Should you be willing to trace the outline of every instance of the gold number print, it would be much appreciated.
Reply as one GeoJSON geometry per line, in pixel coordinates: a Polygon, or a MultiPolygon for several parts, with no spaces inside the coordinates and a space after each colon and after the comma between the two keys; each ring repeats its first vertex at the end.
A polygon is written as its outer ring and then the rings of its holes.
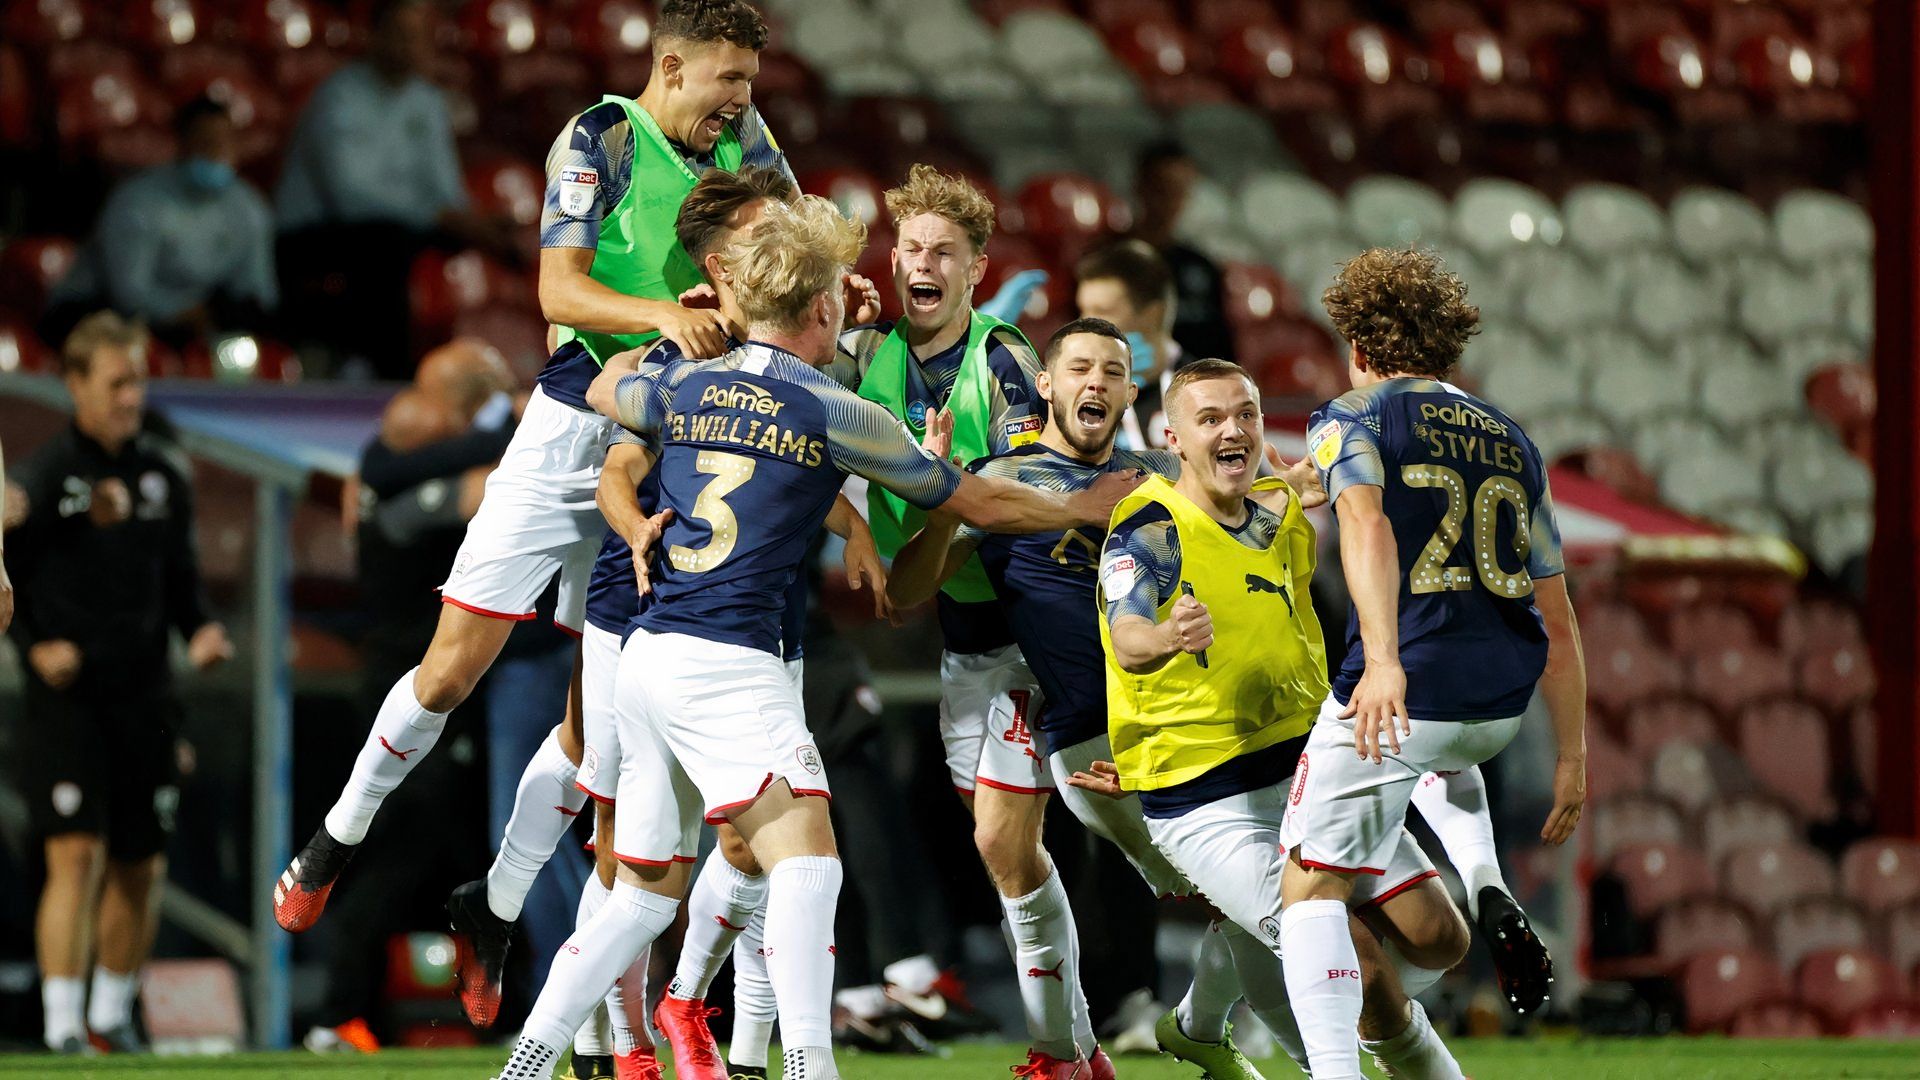
{"type": "Polygon", "coordinates": [[[1509,599],[1518,599],[1532,594],[1534,585],[1527,568],[1531,540],[1526,492],[1517,481],[1508,476],[1493,476],[1483,482],[1476,494],[1474,510],[1474,552],[1478,576],[1488,590],[1509,599]],[[1516,517],[1512,545],[1518,568],[1513,574],[1503,570],[1495,550],[1499,511],[1502,504],[1511,506],[1516,517]]]}
{"type": "Polygon", "coordinates": [[[1473,498],[1473,569],[1444,565],[1461,540],[1467,505],[1464,481],[1456,470],[1439,465],[1415,465],[1402,468],[1402,479],[1409,487],[1442,489],[1448,500],[1439,527],[1423,548],[1410,576],[1409,587],[1414,595],[1470,590],[1476,577],[1486,589],[1508,599],[1518,599],[1531,595],[1535,586],[1525,566],[1531,543],[1527,497],[1524,488],[1510,476],[1492,476],[1482,483],[1473,498]],[[1500,505],[1512,506],[1516,522],[1512,547],[1520,568],[1510,573],[1503,568],[1495,551],[1500,505]]]}
{"type": "Polygon", "coordinates": [[[1099,549],[1094,543],[1076,529],[1070,529],[1063,534],[1060,540],[1052,550],[1049,555],[1062,566],[1072,565],[1072,561],[1067,557],[1069,546],[1077,544],[1084,550],[1087,565],[1097,563],[1099,558],[1099,549]]]}
{"type": "Polygon", "coordinates": [[[1446,562],[1463,536],[1462,527],[1466,514],[1466,493],[1462,476],[1452,468],[1436,465],[1414,465],[1402,467],[1402,480],[1410,488],[1439,488],[1446,495],[1446,507],[1437,530],[1426,543],[1416,561],[1409,580],[1410,590],[1415,596],[1450,591],[1466,591],[1472,589],[1472,573],[1468,569],[1448,567],[1446,562]]]}
{"type": "Polygon", "coordinates": [[[697,454],[696,471],[714,476],[697,497],[690,515],[708,524],[712,536],[707,545],[697,549],[676,545],[669,548],[668,557],[673,567],[687,573],[703,573],[722,563],[733,551],[738,539],[738,521],[725,498],[752,478],[757,465],[756,459],[744,455],[708,450],[697,454]]]}

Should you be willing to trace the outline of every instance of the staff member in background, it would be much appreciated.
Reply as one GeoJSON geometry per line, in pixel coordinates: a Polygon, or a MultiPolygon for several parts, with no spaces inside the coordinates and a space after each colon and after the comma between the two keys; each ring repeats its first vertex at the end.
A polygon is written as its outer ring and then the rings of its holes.
{"type": "Polygon", "coordinates": [[[44,838],[47,875],[36,927],[48,1048],[71,1054],[86,1048],[89,1029],[114,1051],[139,1050],[142,1045],[131,1019],[137,976],[153,943],[166,844],[177,803],[174,732],[180,709],[171,689],[170,630],[186,637],[188,660],[201,671],[233,656],[225,629],[206,615],[192,537],[192,504],[187,479],[155,439],[142,433],[146,331],[108,311],[83,318],[64,345],[63,372],[74,409],[73,424],[19,466],[27,513],[13,535],[20,589],[12,632],[26,661],[25,722],[19,733],[18,780],[36,834],[44,838]],[[90,1005],[84,976],[90,954],[94,959],[90,1005]]]}
{"type": "Polygon", "coordinates": [[[278,301],[272,213],[260,191],[234,172],[239,149],[234,122],[224,106],[204,96],[181,107],[174,120],[182,154],[177,161],[141,172],[116,188],[107,200],[93,234],[67,276],[57,286],[41,330],[47,341],[62,341],[83,316],[105,307],[146,322],[160,338],[176,345],[224,331],[261,331],[278,301]]]}
{"type": "Polygon", "coordinates": [[[1082,317],[1106,319],[1126,334],[1132,357],[1134,383],[1139,390],[1132,407],[1124,414],[1119,445],[1125,449],[1141,450],[1165,447],[1167,421],[1163,401],[1175,371],[1190,359],[1172,336],[1179,307],[1173,277],[1165,258],[1142,240],[1120,240],[1087,254],[1075,265],[1076,305],[1082,317]]]}
{"type": "Polygon", "coordinates": [[[1131,236],[1152,246],[1166,260],[1177,298],[1171,335],[1189,356],[1236,360],[1233,336],[1225,316],[1222,270],[1206,253],[1178,238],[1176,230],[1193,188],[1202,176],[1199,166],[1176,141],[1150,145],[1140,156],[1135,174],[1136,222],[1131,236]]]}

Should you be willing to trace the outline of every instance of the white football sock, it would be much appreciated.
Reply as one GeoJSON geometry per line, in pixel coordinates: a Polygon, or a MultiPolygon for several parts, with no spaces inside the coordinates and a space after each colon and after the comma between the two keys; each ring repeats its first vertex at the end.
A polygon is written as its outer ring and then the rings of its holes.
{"type": "Polygon", "coordinates": [[[1061,1059],[1073,1060],[1080,1047],[1079,1014],[1086,1011],[1078,974],[1077,932],[1068,897],[1057,870],[1050,868],[1049,875],[1039,888],[1025,896],[1000,898],[1013,941],[1016,972],[1033,1050],[1061,1059]]]}
{"type": "Polygon", "coordinates": [[[765,907],[753,913],[747,928],[737,939],[733,949],[735,972],[735,1015],[731,1042],[728,1048],[727,1060],[733,1064],[765,1067],[768,1063],[768,1050],[778,1013],[777,1002],[767,972],[767,959],[765,951],[765,907]]]}
{"type": "Polygon", "coordinates": [[[574,933],[556,954],[545,983],[522,1031],[521,1042],[532,1042],[556,1049],[565,1046],[586,1018],[643,950],[673,923],[679,902],[648,892],[623,881],[616,881],[609,899],[586,925],[574,933]]]}
{"type": "Polygon", "coordinates": [[[1224,1039],[1229,1014],[1242,993],[1231,953],[1221,931],[1224,924],[1216,920],[1203,932],[1196,954],[1193,980],[1186,994],[1174,1009],[1182,1033],[1198,1042],[1218,1043],[1224,1039]]]}
{"type": "Polygon", "coordinates": [[[1238,981],[1249,1007],[1269,1030],[1282,1050],[1305,1071],[1307,1060],[1301,1034],[1288,997],[1285,975],[1280,958],[1273,947],[1239,925],[1229,922],[1222,924],[1221,933],[1231,952],[1238,981]]]}
{"type": "Polygon", "coordinates": [[[719,856],[709,858],[698,874],[686,902],[688,923],[675,973],[666,993],[681,1000],[703,999],[733,944],[766,901],[767,883],[765,875],[750,877],[719,856]]]}
{"type": "Polygon", "coordinates": [[[838,1080],[839,1074],[830,1049],[822,1046],[788,1047],[783,1052],[782,1080],[838,1080]]]}
{"type": "MultiPolygon", "coordinates": [[[[614,1053],[611,1026],[611,1017],[605,1003],[595,1007],[591,1016],[581,1026],[573,1041],[573,1053],[577,1056],[602,1056],[614,1053]]],[[[602,907],[610,895],[610,890],[601,884],[597,875],[590,875],[582,889],[576,912],[576,931],[584,927],[602,907]]]]}
{"type": "Polygon", "coordinates": [[[130,1022],[132,1018],[132,1008],[138,987],[138,973],[114,973],[103,967],[96,966],[93,972],[87,1016],[89,1028],[96,1032],[104,1032],[130,1022]]]}
{"type": "MultiPolygon", "coordinates": [[[[766,929],[767,970],[778,1004],[781,1040],[789,1056],[799,1049],[831,1047],[831,1006],[834,972],[834,919],[844,870],[838,857],[805,856],[784,859],[769,871],[766,929]]],[[[803,1061],[804,1076],[833,1076],[831,1051],[823,1049],[827,1071],[821,1073],[811,1057],[803,1061]]]]}
{"type": "Polygon", "coordinates": [[[526,766],[517,787],[514,806],[497,855],[488,872],[486,893],[489,908],[497,918],[510,922],[518,919],[528,892],[560,840],[581,811],[588,796],[574,785],[578,770],[561,749],[558,726],[550,732],[526,766]]]}
{"type": "Polygon", "coordinates": [[[1389,1077],[1417,1080],[1465,1080],[1460,1067],[1431,1025],[1425,1011],[1417,1000],[1411,1003],[1411,1021],[1406,1029],[1398,1035],[1379,1041],[1362,1040],[1361,1045],[1377,1062],[1389,1077]]]}
{"type": "Polygon", "coordinates": [[[1392,941],[1384,940],[1379,944],[1396,972],[1405,995],[1410,999],[1414,999],[1441,979],[1447,973],[1413,965],[1392,941]]]}
{"type": "Polygon", "coordinates": [[[43,1030],[44,1040],[48,1048],[58,1050],[67,1038],[78,1038],[84,1041],[87,1035],[84,1018],[85,981],[80,977],[50,976],[42,979],[42,990],[44,1025],[43,1030]]]}
{"type": "Polygon", "coordinates": [[[1490,885],[1511,896],[1499,865],[1485,782],[1478,765],[1452,774],[1427,773],[1415,786],[1411,801],[1435,833],[1465,887],[1470,917],[1477,919],[1479,890],[1490,885]]]}
{"type": "Polygon", "coordinates": [[[1346,903],[1336,900],[1305,900],[1286,906],[1281,917],[1281,954],[1290,1000],[1299,1024],[1314,1080],[1357,1080],[1361,1078],[1355,1034],[1364,1001],[1360,966],[1349,928],[1349,915],[1346,903]]]}
{"type": "Polygon", "coordinates": [[[338,842],[351,845],[362,842],[382,802],[430,752],[444,728],[448,713],[430,713],[419,704],[414,692],[414,679],[419,671],[418,666],[401,677],[390,690],[378,712],[344,789],[324,820],[327,832],[338,842]]]}
{"type": "Polygon", "coordinates": [[[614,1054],[624,1056],[653,1045],[647,1012],[647,983],[651,952],[649,946],[642,949],[633,962],[616,981],[603,1000],[610,1026],[614,1054]]]}

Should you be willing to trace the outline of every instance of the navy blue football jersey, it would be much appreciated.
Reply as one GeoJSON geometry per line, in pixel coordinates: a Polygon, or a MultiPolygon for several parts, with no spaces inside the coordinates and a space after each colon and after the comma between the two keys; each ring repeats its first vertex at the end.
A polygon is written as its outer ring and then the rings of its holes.
{"type": "Polygon", "coordinates": [[[628,375],[617,385],[617,420],[643,437],[660,437],[658,506],[676,512],[660,541],[663,556],[653,577],[653,599],[634,621],[651,632],[684,634],[780,654],[782,620],[809,543],[822,526],[848,473],[857,473],[927,510],[946,502],[961,481],[959,469],[923,452],[899,420],[784,350],[753,341],[717,359],[628,375]]]}
{"type": "MultiPolygon", "coordinates": [[[[1517,715],[1525,709],[1546,661],[1547,638],[1533,596],[1534,580],[1565,572],[1543,459],[1517,423],[1498,409],[1445,382],[1396,377],[1346,394],[1313,412],[1307,440],[1331,502],[1356,484],[1381,487],[1385,514],[1394,530],[1400,563],[1399,646],[1408,684],[1406,706],[1411,717],[1438,720],[1483,720],[1517,715]]],[[[1357,615],[1349,618],[1346,657],[1331,686],[1337,698],[1348,701],[1365,667],[1357,615]]]]}
{"type": "MultiPolygon", "coordinates": [[[[1050,752],[1106,733],[1105,656],[1101,647],[1096,599],[1097,569],[1106,531],[1090,527],[1041,534],[994,534],[963,526],[955,536],[956,549],[977,551],[1022,652],[1044,694],[1044,706],[1034,726],[1045,735],[1050,752]]],[[[1105,472],[1138,469],[1177,479],[1180,461],[1172,452],[1116,450],[1107,463],[1095,467],[1072,459],[1037,443],[976,462],[974,472],[1011,479],[1042,489],[1069,493],[1087,489],[1105,472]]]]}

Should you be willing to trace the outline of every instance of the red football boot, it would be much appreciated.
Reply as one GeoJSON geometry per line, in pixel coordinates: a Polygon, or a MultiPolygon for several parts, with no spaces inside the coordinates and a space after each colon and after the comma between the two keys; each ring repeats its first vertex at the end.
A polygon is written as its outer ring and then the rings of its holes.
{"type": "Polygon", "coordinates": [[[1031,1080],[1090,1080],[1091,1067],[1086,1058],[1064,1060],[1031,1049],[1026,1064],[1009,1067],[1013,1075],[1031,1080]]]}
{"type": "Polygon", "coordinates": [[[340,843],[331,836],[323,825],[283,872],[273,891],[273,907],[276,920],[283,929],[296,933],[303,932],[315,924],[323,911],[331,891],[358,846],[340,843]]]}
{"type": "Polygon", "coordinates": [[[720,1010],[707,1008],[703,999],[679,999],[663,995],[654,1012],[653,1020],[656,1027],[670,1044],[676,1077],[680,1080],[728,1080],[718,1046],[707,1022],[709,1017],[717,1015],[720,1010]]]}
{"type": "Polygon", "coordinates": [[[641,1047],[628,1054],[614,1054],[616,1080],[663,1080],[662,1068],[652,1047],[641,1047]]]}

